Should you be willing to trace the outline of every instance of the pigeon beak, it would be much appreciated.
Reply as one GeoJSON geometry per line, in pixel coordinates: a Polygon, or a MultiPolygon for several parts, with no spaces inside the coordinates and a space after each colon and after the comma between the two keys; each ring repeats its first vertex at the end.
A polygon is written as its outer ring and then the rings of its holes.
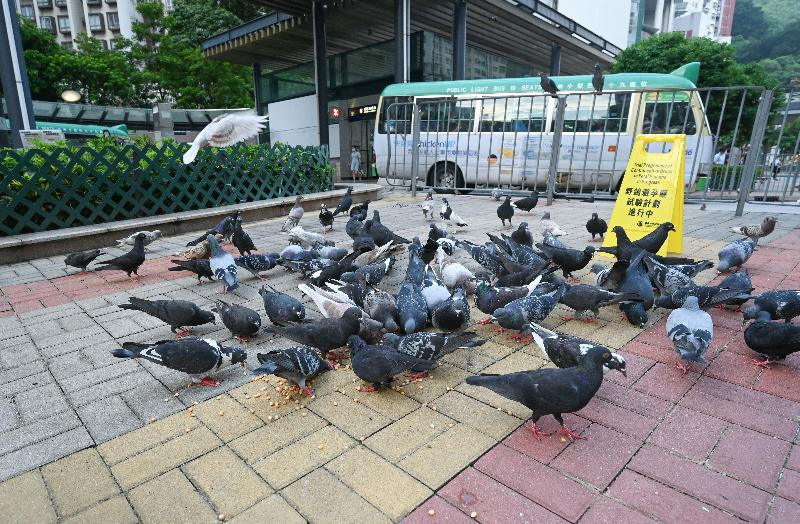
{"type": "Polygon", "coordinates": [[[619,369],[618,371],[623,374],[623,376],[627,378],[627,374],[625,369],[619,369]]]}

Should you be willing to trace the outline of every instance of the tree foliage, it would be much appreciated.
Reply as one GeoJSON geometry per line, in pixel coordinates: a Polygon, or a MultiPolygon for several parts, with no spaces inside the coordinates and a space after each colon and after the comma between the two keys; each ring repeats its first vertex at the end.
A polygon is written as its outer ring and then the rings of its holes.
{"type": "Polygon", "coordinates": [[[737,0],[732,30],[733,44],[736,49],[736,58],[743,62],[758,62],[783,84],[800,77],[800,46],[797,34],[797,28],[800,23],[800,8],[796,0],[737,0]]]}

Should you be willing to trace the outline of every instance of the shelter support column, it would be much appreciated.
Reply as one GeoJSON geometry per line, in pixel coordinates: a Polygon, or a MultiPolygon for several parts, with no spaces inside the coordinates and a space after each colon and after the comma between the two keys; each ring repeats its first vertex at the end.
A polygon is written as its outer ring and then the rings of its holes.
{"type": "Polygon", "coordinates": [[[549,76],[560,76],[561,54],[561,46],[557,43],[552,43],[551,46],[550,65],[549,76]]]}
{"type": "Polygon", "coordinates": [[[395,16],[394,20],[395,48],[395,83],[405,83],[410,81],[410,24],[411,0],[395,0],[395,16]]]}
{"type": "Polygon", "coordinates": [[[2,1],[0,8],[0,79],[5,97],[10,125],[10,133],[0,133],[0,145],[10,135],[9,145],[13,147],[22,147],[19,131],[27,129],[36,129],[35,121],[26,67],[22,48],[18,17],[13,2],[2,1]]]}
{"type": "Polygon", "coordinates": [[[326,22],[324,1],[315,0],[312,6],[314,53],[315,79],[318,110],[319,144],[325,147],[329,147],[328,110],[328,72],[326,60],[327,51],[326,40],[326,22]]]}
{"type": "Polygon", "coordinates": [[[467,0],[455,0],[454,4],[453,19],[453,27],[452,58],[453,69],[452,74],[453,80],[464,80],[466,72],[466,53],[467,31],[467,0]]]}

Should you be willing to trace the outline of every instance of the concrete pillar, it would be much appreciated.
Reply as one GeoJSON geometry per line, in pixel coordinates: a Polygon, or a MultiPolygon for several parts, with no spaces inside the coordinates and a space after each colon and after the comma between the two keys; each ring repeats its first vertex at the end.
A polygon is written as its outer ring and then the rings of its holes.
{"type": "Polygon", "coordinates": [[[172,113],[172,104],[168,102],[166,103],[158,103],[153,106],[153,115],[154,133],[157,138],[174,138],[174,123],[172,113]]]}
{"type": "Polygon", "coordinates": [[[36,129],[33,107],[19,29],[19,22],[14,4],[8,1],[3,1],[0,10],[0,77],[7,106],[7,111],[10,122],[10,133],[0,133],[0,141],[7,141],[10,146],[19,148],[23,145],[18,131],[28,129],[36,129]]]}
{"type": "Polygon", "coordinates": [[[395,83],[405,83],[410,81],[410,18],[411,0],[395,0],[395,15],[394,22],[395,44],[395,83]]]}
{"type": "Polygon", "coordinates": [[[551,44],[550,68],[549,75],[552,76],[559,76],[560,74],[561,50],[561,46],[556,43],[551,44]]]}
{"type": "Polygon", "coordinates": [[[467,0],[454,0],[453,23],[453,28],[452,57],[453,67],[452,76],[453,80],[461,80],[465,78],[466,72],[466,47],[467,35],[466,31],[467,15],[467,0]]]}
{"type": "Polygon", "coordinates": [[[326,61],[326,29],[325,8],[322,1],[315,0],[312,5],[315,78],[318,109],[319,142],[320,146],[329,147],[328,110],[328,73],[326,61]]]}

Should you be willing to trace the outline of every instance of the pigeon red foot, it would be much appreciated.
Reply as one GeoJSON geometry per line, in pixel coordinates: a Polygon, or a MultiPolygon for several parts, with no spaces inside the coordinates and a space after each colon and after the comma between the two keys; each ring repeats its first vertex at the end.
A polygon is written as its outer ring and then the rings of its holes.
{"type": "Polygon", "coordinates": [[[686,374],[689,370],[689,367],[681,361],[680,361],[676,363],[674,367],[682,371],[682,374],[686,374]]]}
{"type": "Polygon", "coordinates": [[[414,380],[416,380],[424,378],[429,376],[429,374],[426,370],[421,372],[414,372],[406,374],[406,377],[413,381],[414,380]]]}
{"type": "Polygon", "coordinates": [[[573,316],[563,316],[561,317],[560,317],[562,321],[568,321],[575,320],[575,317],[573,316]]]}
{"type": "Polygon", "coordinates": [[[306,386],[305,388],[301,390],[301,394],[304,396],[310,396],[314,394],[314,390],[310,386],[306,386]]]}
{"type": "Polygon", "coordinates": [[[189,336],[193,334],[193,332],[191,328],[184,328],[177,331],[175,337],[176,339],[180,339],[189,336]]]}
{"type": "Polygon", "coordinates": [[[769,360],[768,360],[751,359],[754,365],[763,369],[771,369],[770,363],[769,360]]]}
{"type": "Polygon", "coordinates": [[[495,327],[494,329],[493,327],[493,332],[499,334],[504,332],[504,329],[501,327],[495,327]]]}
{"type": "Polygon", "coordinates": [[[580,436],[565,426],[561,426],[561,427],[558,433],[568,438],[573,441],[580,440],[587,440],[587,437],[580,436]]]}
{"type": "Polygon", "coordinates": [[[377,391],[377,390],[374,385],[370,385],[364,386],[362,385],[359,389],[360,392],[365,393],[372,393],[377,391]]]}
{"type": "Polygon", "coordinates": [[[486,319],[479,321],[479,324],[483,325],[487,325],[492,323],[492,321],[491,317],[486,318],[486,319]]]}
{"type": "Polygon", "coordinates": [[[219,386],[220,382],[207,376],[205,377],[204,377],[199,381],[199,385],[207,387],[215,387],[219,386]]]}
{"type": "Polygon", "coordinates": [[[546,437],[552,434],[544,432],[537,427],[536,423],[526,423],[525,427],[532,433],[535,438],[539,439],[542,437],[546,437]]]}
{"type": "Polygon", "coordinates": [[[242,344],[246,344],[249,342],[249,338],[247,337],[243,337],[236,335],[234,337],[235,340],[242,344]]]}
{"type": "Polygon", "coordinates": [[[262,281],[266,281],[268,280],[266,276],[258,275],[259,280],[262,281]]]}

